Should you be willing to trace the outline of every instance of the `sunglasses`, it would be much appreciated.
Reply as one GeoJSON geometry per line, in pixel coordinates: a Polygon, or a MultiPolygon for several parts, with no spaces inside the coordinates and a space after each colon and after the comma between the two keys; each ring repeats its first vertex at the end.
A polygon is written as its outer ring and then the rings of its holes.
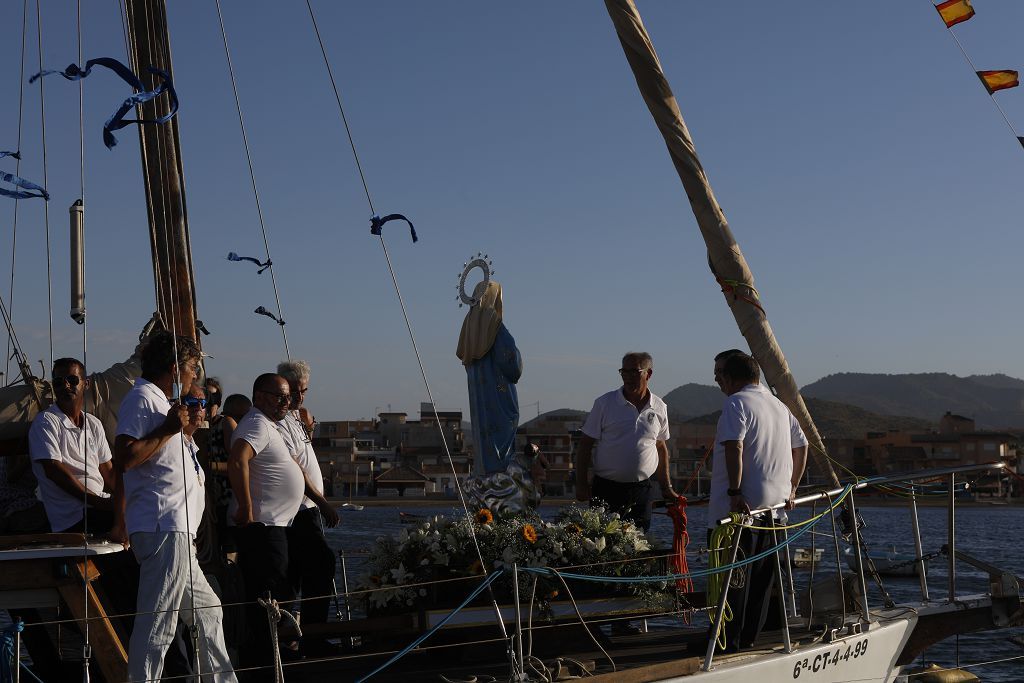
{"type": "Polygon", "coordinates": [[[205,409],[207,405],[207,399],[190,396],[186,396],[183,400],[183,404],[190,408],[198,406],[201,409],[205,409]]]}
{"type": "Polygon", "coordinates": [[[53,385],[57,386],[66,383],[73,388],[78,386],[81,380],[81,378],[75,375],[66,375],[64,376],[53,376],[52,381],[53,385]]]}
{"type": "Polygon", "coordinates": [[[277,405],[282,406],[286,405],[290,402],[292,398],[290,394],[281,394],[264,390],[256,390],[262,393],[275,397],[277,405]]]}

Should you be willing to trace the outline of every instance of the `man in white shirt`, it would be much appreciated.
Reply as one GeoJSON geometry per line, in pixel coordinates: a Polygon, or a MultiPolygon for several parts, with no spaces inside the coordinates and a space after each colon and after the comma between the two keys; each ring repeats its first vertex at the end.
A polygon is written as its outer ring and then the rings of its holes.
{"type": "MultiPolygon", "coordinates": [[[[294,521],[287,531],[289,555],[289,576],[293,589],[302,595],[302,624],[327,623],[331,596],[335,593],[335,555],[326,542],[324,527],[335,528],[340,521],[337,512],[323,496],[323,475],[312,445],[312,418],[303,405],[310,381],[310,366],[304,359],[279,363],[277,373],[288,381],[291,398],[288,414],[277,424],[293,457],[303,470],[306,478],[305,496],[294,521]]],[[[314,642],[303,640],[303,653],[309,655],[318,649],[328,650],[324,641],[314,642]]]]}
{"type": "MultiPolygon", "coordinates": [[[[707,524],[711,530],[731,512],[744,513],[790,502],[801,477],[806,456],[806,440],[789,411],[760,380],[760,371],[755,359],[742,352],[731,350],[716,356],[715,379],[727,397],[718,423],[713,458],[713,472],[707,524]],[[803,442],[803,446],[793,446],[796,432],[803,442]],[[800,472],[795,472],[794,463],[800,453],[800,472]]],[[[750,647],[766,624],[773,605],[777,611],[781,604],[773,595],[780,589],[775,580],[775,556],[769,556],[737,570],[747,573],[742,588],[730,595],[733,617],[725,626],[727,651],[750,647]]],[[[773,545],[770,531],[740,530],[738,559],[759,554],[773,545]]],[[[772,523],[773,514],[758,515],[755,526],[765,527],[772,523]]]]}
{"type": "Polygon", "coordinates": [[[54,362],[51,378],[55,403],[36,416],[29,433],[29,449],[33,469],[51,528],[55,532],[86,532],[107,533],[114,522],[113,505],[110,495],[114,486],[112,457],[100,419],[83,411],[85,393],[90,386],[83,364],[75,358],[61,358],[54,362]]]}
{"type": "Polygon", "coordinates": [[[294,596],[288,577],[288,529],[299,510],[306,490],[306,478],[302,469],[293,458],[288,445],[278,429],[277,423],[285,418],[292,401],[288,382],[278,374],[266,373],[256,379],[253,386],[252,407],[234,429],[228,462],[228,474],[234,496],[229,511],[238,528],[239,565],[245,580],[249,619],[249,633],[241,652],[243,667],[265,666],[273,662],[273,644],[263,609],[252,606],[258,598],[272,597],[280,602],[290,601],[294,596]]]}
{"type": "Polygon", "coordinates": [[[631,352],[624,355],[619,373],[623,382],[622,387],[598,397],[582,428],[583,434],[577,454],[576,473],[576,498],[580,501],[600,500],[647,532],[651,521],[651,503],[650,494],[653,478],[657,480],[665,497],[674,500],[680,496],[672,488],[669,475],[669,458],[666,442],[669,437],[667,407],[663,400],[649,391],[648,384],[653,372],[653,359],[649,353],[631,352]],[[593,468],[593,483],[589,480],[593,468]]]}
{"type": "Polygon", "coordinates": [[[163,332],[154,335],[142,353],[142,375],[120,405],[114,450],[115,486],[115,513],[123,510],[122,533],[126,534],[141,568],[136,617],[129,645],[128,670],[129,681],[160,680],[164,655],[173,639],[178,618],[197,629],[200,671],[203,681],[236,682],[224,641],[220,601],[200,569],[194,548],[195,535],[205,507],[204,476],[197,457],[198,450],[186,436],[191,419],[187,407],[178,401],[182,388],[193,385],[201,355],[195,341],[163,332]]]}

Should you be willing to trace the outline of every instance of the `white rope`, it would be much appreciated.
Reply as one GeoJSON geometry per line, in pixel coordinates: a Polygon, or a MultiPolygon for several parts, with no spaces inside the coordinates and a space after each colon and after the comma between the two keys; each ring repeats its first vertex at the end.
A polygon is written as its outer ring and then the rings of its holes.
{"type": "MultiPolygon", "coordinates": [[[[52,367],[53,357],[53,328],[52,275],[49,220],[49,201],[43,201],[45,232],[45,241],[47,272],[48,329],[49,343],[49,366],[52,367]]],[[[39,78],[42,155],[43,188],[48,189],[48,173],[44,83],[45,78],[39,78]]],[[[44,70],[43,61],[42,24],[40,0],[36,0],[37,35],[38,65],[40,73],[44,70]]]]}
{"type": "MultiPolygon", "coordinates": [[[[411,323],[382,232],[378,237],[394,287],[429,401],[434,413],[434,417],[446,456],[452,473],[456,491],[470,529],[472,542],[485,576],[489,573],[472,523],[473,517],[469,510],[447,438],[437,414],[437,405],[434,399],[415,337],[411,323]]],[[[372,215],[377,216],[352,133],[345,113],[341,98],[310,1],[306,0],[307,7],[339,110],[369,206],[372,215]]],[[[508,637],[504,622],[492,591],[488,588],[496,614],[498,624],[504,637],[508,637]]]]}
{"type": "MultiPolygon", "coordinates": [[[[25,357],[13,332],[13,314],[15,274],[19,200],[15,197],[13,210],[10,285],[7,309],[4,313],[4,318],[9,330],[4,375],[9,385],[10,360],[12,355],[12,344],[18,356],[25,357]]],[[[20,64],[18,75],[19,87],[18,124],[16,151],[20,152],[22,141],[24,105],[25,61],[27,33],[28,0],[23,0],[23,13],[20,64]]],[[[15,175],[20,176],[21,154],[15,162],[15,175]]]]}
{"type": "Polygon", "coordinates": [[[302,637],[301,628],[297,619],[288,610],[281,610],[278,601],[274,598],[269,599],[258,598],[257,603],[266,610],[271,637],[274,657],[275,683],[284,683],[285,679],[281,657],[278,633],[278,626],[283,616],[287,616],[295,630],[297,639],[302,637]]]}
{"type": "Polygon", "coordinates": [[[250,150],[232,62],[220,0],[215,0],[226,60],[227,64],[249,171],[252,189],[260,227],[262,235],[277,308],[278,318],[278,325],[281,331],[287,360],[291,360],[287,336],[285,329],[283,311],[274,268],[271,257],[268,237],[254,171],[253,163],[250,150]]]}

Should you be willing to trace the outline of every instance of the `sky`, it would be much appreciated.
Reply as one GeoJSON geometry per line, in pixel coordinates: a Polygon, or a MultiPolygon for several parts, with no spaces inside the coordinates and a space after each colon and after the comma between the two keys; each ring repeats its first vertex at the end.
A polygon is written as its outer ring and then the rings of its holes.
{"type": "MultiPolygon", "coordinates": [[[[433,396],[441,410],[468,410],[465,372],[454,353],[465,310],[454,299],[463,264],[478,252],[488,254],[504,292],[504,320],[525,358],[518,395],[523,419],[557,408],[588,409],[596,396],[620,385],[616,371],[624,351],[645,349],[656,358],[652,389],[663,394],[686,382],[711,384],[713,354],[744,343],[706,263],[706,250],[667,152],[638,92],[603,6],[596,2],[338,2],[312,1],[377,213],[408,215],[421,238],[413,245],[404,224],[388,223],[383,232],[433,396]]],[[[928,1],[645,2],[639,5],[713,188],[753,272],[771,323],[799,385],[836,372],[940,372],[1024,376],[1020,300],[1024,154],[928,1]]],[[[320,420],[365,418],[386,409],[416,413],[427,394],[380,242],[369,234],[369,210],[304,2],[221,1],[292,356],[309,360],[314,372],[307,403],[320,420]]],[[[169,15],[199,315],[213,334],[203,339],[210,374],[220,377],[227,393],[248,393],[252,379],[285,357],[278,326],[252,309],[275,306],[269,274],[225,259],[227,252],[266,257],[213,1],[173,0],[169,15]]],[[[128,92],[109,72],[84,80],[84,152],[87,248],[87,334],[68,317],[68,207],[80,193],[78,89],[56,76],[44,80],[54,356],[85,356],[92,371],[126,358],[155,306],[137,133],[125,128],[112,152],[102,147],[101,125],[128,92]]],[[[36,367],[49,356],[45,212],[41,200],[20,201],[15,246],[13,201],[0,197],[0,294],[8,304],[13,251],[15,331],[36,367]]],[[[979,70],[1023,67],[1024,2],[975,0],[977,17],[953,29],[979,70]]],[[[20,77],[22,2],[0,4],[0,150],[17,146],[20,82],[38,69],[34,0],[30,5],[25,73],[20,77]]],[[[62,68],[78,58],[74,3],[42,2],[43,67],[62,68]]],[[[117,1],[82,0],[84,55],[125,58],[117,1]]],[[[43,183],[39,88],[24,84],[21,176],[43,183]]],[[[1018,88],[995,95],[1013,125],[1024,130],[1024,91],[1018,88]]]]}

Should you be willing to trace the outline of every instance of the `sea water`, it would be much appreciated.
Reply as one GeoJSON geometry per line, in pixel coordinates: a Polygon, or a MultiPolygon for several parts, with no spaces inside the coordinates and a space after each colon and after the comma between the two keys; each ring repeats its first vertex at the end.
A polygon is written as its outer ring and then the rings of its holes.
{"type": "MultiPolygon", "coordinates": [[[[1024,575],[1024,545],[1018,535],[1024,527],[1024,508],[1007,506],[957,507],[956,514],[956,548],[1013,574],[1024,575]]],[[[919,661],[947,667],[964,666],[986,683],[1024,681],[1024,658],[1024,647],[1009,638],[1024,636],[1024,629],[1019,628],[950,638],[927,651],[919,661]],[[1011,660],[976,667],[971,665],[1007,659],[1011,660]]],[[[404,505],[400,499],[395,499],[392,506],[367,507],[361,511],[342,511],[342,527],[328,532],[329,541],[336,550],[344,550],[350,588],[354,589],[362,570],[363,558],[379,536],[396,534],[403,528],[411,528],[399,521],[399,511],[426,517],[439,514],[464,514],[452,507],[404,505]]],[[[865,501],[858,508],[866,523],[864,538],[871,549],[884,551],[895,547],[899,553],[911,555],[915,552],[909,506],[874,507],[865,501]]],[[[920,507],[918,511],[924,554],[936,552],[946,543],[947,511],[945,507],[920,507]]],[[[706,524],[703,506],[688,508],[688,525],[691,533],[690,562],[692,567],[703,566],[697,550],[704,545],[706,524]]],[[[957,562],[957,594],[984,593],[988,588],[988,575],[962,562],[957,562]]],[[[918,577],[898,578],[883,577],[885,587],[896,602],[920,602],[921,594],[918,577]]],[[[930,596],[933,601],[944,601],[948,594],[947,557],[941,555],[931,560],[928,572],[930,596]]],[[[834,544],[831,536],[815,535],[815,545],[825,549],[824,557],[815,574],[816,580],[835,570],[834,544]]],[[[655,514],[650,535],[670,548],[673,529],[667,516],[655,514]]],[[[881,595],[869,580],[869,605],[874,609],[883,606],[881,595]]],[[[791,522],[805,520],[810,514],[810,508],[791,512],[791,522]]],[[[546,505],[541,508],[543,518],[552,518],[559,512],[556,506],[546,505]]],[[[826,517],[813,531],[831,535],[831,525],[826,517]]],[[[799,547],[810,547],[810,536],[806,534],[794,543],[799,547]]],[[[797,570],[795,576],[798,587],[807,579],[808,572],[797,570]]],[[[339,565],[338,588],[342,591],[342,573],[339,565]]],[[[840,541],[841,550],[847,545],[840,541]]]]}

